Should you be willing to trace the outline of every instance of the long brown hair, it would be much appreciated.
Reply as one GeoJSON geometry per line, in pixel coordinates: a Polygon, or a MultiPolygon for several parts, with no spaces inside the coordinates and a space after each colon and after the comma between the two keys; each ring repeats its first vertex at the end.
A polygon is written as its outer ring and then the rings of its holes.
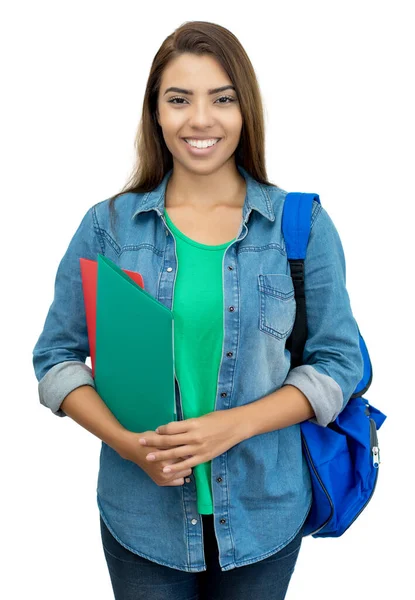
{"type": "Polygon", "coordinates": [[[228,75],[236,89],[243,122],[239,144],[235,152],[235,162],[240,165],[257,181],[264,184],[279,187],[267,180],[265,161],[265,136],[262,100],[255,72],[248,56],[238,39],[227,29],[214,23],[203,21],[190,21],[184,23],[165,39],[153,60],[145,91],[141,118],[135,140],[136,160],[134,168],[128,181],[120,192],[111,197],[109,202],[111,218],[115,218],[114,203],[116,198],[122,194],[129,192],[141,193],[151,191],[160,184],[164,176],[173,166],[172,156],[166,145],[156,116],[158,96],[162,74],[168,63],[185,52],[197,55],[213,55],[228,75]]]}

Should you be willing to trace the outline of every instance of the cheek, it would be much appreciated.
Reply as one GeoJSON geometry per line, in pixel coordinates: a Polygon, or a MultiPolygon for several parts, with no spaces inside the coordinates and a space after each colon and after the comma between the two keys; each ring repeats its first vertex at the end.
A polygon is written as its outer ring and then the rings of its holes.
{"type": "Polygon", "coordinates": [[[180,113],[180,111],[165,111],[161,110],[159,116],[159,124],[162,130],[165,139],[172,139],[173,137],[177,137],[177,132],[183,125],[183,117],[180,113]]]}
{"type": "Polygon", "coordinates": [[[238,136],[239,136],[242,130],[243,123],[242,116],[239,112],[238,112],[234,119],[234,127],[237,132],[238,136]]]}
{"type": "Polygon", "coordinates": [[[240,114],[236,113],[235,115],[230,115],[225,124],[224,122],[224,127],[228,132],[229,136],[239,139],[242,129],[242,119],[240,114]]]}
{"type": "Polygon", "coordinates": [[[172,135],[177,134],[177,129],[183,126],[186,119],[185,115],[185,111],[175,110],[165,111],[162,117],[163,128],[165,128],[168,133],[172,135]]]}
{"type": "Polygon", "coordinates": [[[178,130],[180,130],[180,125],[172,124],[171,122],[167,123],[162,121],[162,134],[166,145],[170,152],[176,147],[176,152],[180,141],[177,136],[178,136],[178,130]]]}

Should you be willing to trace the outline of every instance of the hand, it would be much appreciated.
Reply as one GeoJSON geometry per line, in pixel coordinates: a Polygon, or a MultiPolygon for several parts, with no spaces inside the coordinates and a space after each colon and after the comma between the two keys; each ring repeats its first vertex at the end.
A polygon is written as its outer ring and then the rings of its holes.
{"type": "Polygon", "coordinates": [[[149,451],[157,451],[161,449],[157,447],[144,447],[139,444],[138,440],[143,434],[134,433],[129,431],[123,441],[122,449],[117,450],[122,458],[132,461],[145,471],[150,478],[159,486],[173,486],[184,485],[184,478],[192,474],[192,468],[184,468],[177,472],[169,474],[162,471],[164,466],[171,465],[179,461],[181,459],[170,459],[154,463],[147,461],[145,458],[149,451]]]}
{"type": "Polygon", "coordinates": [[[171,459],[179,459],[173,464],[164,466],[162,470],[164,473],[169,472],[174,476],[178,475],[181,471],[202,463],[209,461],[225,452],[245,438],[245,428],[241,416],[241,412],[236,409],[230,409],[211,412],[198,418],[192,418],[184,420],[171,422],[157,428],[155,432],[149,431],[139,434],[139,441],[146,451],[146,463],[151,464],[159,464],[171,459]]]}

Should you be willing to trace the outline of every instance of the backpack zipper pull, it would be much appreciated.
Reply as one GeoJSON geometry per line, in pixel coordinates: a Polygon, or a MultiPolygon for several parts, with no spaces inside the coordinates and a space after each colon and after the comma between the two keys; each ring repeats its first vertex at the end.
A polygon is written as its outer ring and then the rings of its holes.
{"type": "Polygon", "coordinates": [[[373,459],[373,466],[376,468],[378,468],[380,463],[380,457],[379,448],[376,446],[375,445],[372,449],[373,459]]]}

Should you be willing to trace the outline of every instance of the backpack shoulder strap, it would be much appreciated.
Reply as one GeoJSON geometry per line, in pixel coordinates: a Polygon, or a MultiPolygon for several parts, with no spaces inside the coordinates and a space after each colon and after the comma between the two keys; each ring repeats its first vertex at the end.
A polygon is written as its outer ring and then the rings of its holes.
{"type": "Polygon", "coordinates": [[[296,316],[293,329],[286,343],[286,348],[291,352],[291,369],[303,363],[303,351],[307,336],[306,303],[304,281],[304,263],[311,227],[311,220],[313,200],[320,202],[319,195],[311,193],[297,193],[293,192],[286,195],[283,209],[282,222],[282,230],[295,291],[296,309],[296,316]]]}
{"type": "MultiPolygon", "coordinates": [[[[304,264],[311,227],[311,220],[313,201],[317,201],[321,204],[319,195],[311,193],[293,193],[286,194],[282,218],[282,230],[295,291],[296,309],[296,315],[293,329],[286,342],[286,348],[291,352],[291,369],[303,363],[303,351],[307,338],[308,331],[306,313],[306,304],[304,278],[304,264]]],[[[372,367],[369,354],[364,340],[358,327],[360,348],[364,362],[364,371],[363,376],[351,397],[353,398],[363,396],[371,385],[372,379],[372,367]]]]}
{"type": "Polygon", "coordinates": [[[283,209],[282,222],[282,227],[287,253],[289,259],[304,259],[306,255],[306,251],[311,227],[311,220],[313,201],[315,200],[320,203],[319,195],[311,193],[301,193],[291,192],[286,195],[283,209]]]}

